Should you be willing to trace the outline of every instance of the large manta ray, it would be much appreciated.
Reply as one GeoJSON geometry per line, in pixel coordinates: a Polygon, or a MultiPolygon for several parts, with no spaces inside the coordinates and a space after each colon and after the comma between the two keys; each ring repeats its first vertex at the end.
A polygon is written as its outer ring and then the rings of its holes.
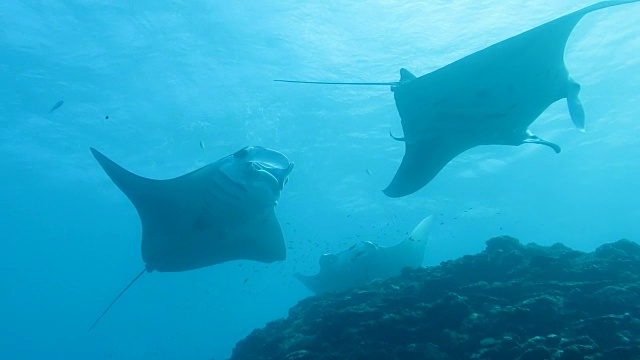
{"type": "Polygon", "coordinates": [[[298,273],[293,275],[315,294],[333,291],[341,291],[361,285],[376,279],[382,279],[399,275],[404,267],[418,267],[422,265],[429,233],[433,222],[433,216],[428,216],[415,227],[408,238],[393,246],[380,246],[369,241],[362,241],[341,252],[324,254],[319,259],[320,271],[315,275],[305,275],[298,273]]]}
{"type": "Polygon", "coordinates": [[[268,263],[286,259],[286,250],[283,235],[274,210],[276,203],[294,165],[284,155],[273,150],[255,146],[244,148],[213,163],[180,177],[166,180],[152,180],[131,173],[91,147],[93,155],[111,179],[130,200],[136,208],[142,224],[142,256],[145,267],[110,304],[93,324],[90,331],[121,296],[145,271],[176,272],[196,269],[229,261],[243,259],[268,263]]]}
{"type": "Polygon", "coordinates": [[[585,118],[583,107],[578,97],[580,87],[568,74],[564,61],[564,53],[567,40],[578,21],[585,15],[593,11],[612,6],[636,2],[640,0],[605,1],[586,7],[488,47],[423,76],[417,77],[402,68],[400,82],[363,83],[325,82],[286,80],[275,80],[283,82],[348,85],[390,85],[402,123],[404,137],[395,139],[405,143],[405,154],[398,170],[391,182],[383,192],[390,197],[402,197],[417,191],[430,182],[446,164],[462,152],[480,145],[511,145],[516,146],[526,143],[534,143],[549,146],[558,154],[560,147],[533,134],[528,128],[551,104],[566,97],[571,119],[580,130],[584,130],[585,118]]]}

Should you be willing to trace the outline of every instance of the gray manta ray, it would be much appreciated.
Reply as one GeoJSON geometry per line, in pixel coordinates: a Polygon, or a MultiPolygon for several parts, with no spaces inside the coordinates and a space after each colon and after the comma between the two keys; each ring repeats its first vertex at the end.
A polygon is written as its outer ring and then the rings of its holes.
{"type": "Polygon", "coordinates": [[[166,180],[152,180],[131,173],[92,148],[93,155],[111,179],[130,200],[138,212],[142,226],[142,257],[146,267],[112,302],[91,327],[95,326],[117,300],[145,271],[176,272],[196,269],[229,261],[243,259],[268,263],[286,259],[286,250],[283,235],[274,209],[289,175],[294,166],[282,153],[256,146],[244,148],[213,163],[182,176],[166,180]]]}
{"type": "Polygon", "coordinates": [[[433,216],[428,216],[417,225],[408,238],[396,245],[387,247],[377,245],[368,241],[359,242],[348,249],[337,253],[323,254],[319,259],[320,271],[315,275],[310,276],[297,273],[293,275],[315,294],[332,291],[340,291],[355,287],[376,279],[382,279],[398,275],[404,267],[418,267],[422,265],[428,237],[433,221],[433,216]]]}
{"type": "Polygon", "coordinates": [[[556,153],[560,152],[560,147],[531,133],[528,128],[551,104],[561,99],[566,98],[572,122],[580,129],[584,130],[585,116],[583,107],[578,97],[580,87],[568,74],[564,61],[564,53],[567,40],[575,26],[583,16],[593,11],[612,6],[636,2],[640,0],[603,1],[551,21],[474,53],[421,77],[417,77],[402,68],[400,82],[364,83],[342,83],[277,80],[287,82],[325,84],[366,85],[390,85],[402,123],[404,137],[395,139],[405,143],[405,153],[400,166],[391,182],[383,192],[390,197],[402,197],[417,191],[430,182],[446,164],[462,152],[480,145],[511,145],[516,146],[526,143],[542,144],[551,147],[556,153]]]}

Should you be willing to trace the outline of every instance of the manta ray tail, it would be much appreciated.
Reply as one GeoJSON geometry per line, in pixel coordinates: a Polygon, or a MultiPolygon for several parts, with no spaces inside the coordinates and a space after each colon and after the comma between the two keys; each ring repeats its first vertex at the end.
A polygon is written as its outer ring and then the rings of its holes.
{"type": "MultiPolygon", "coordinates": [[[[396,82],[337,82],[317,81],[295,80],[291,80],[277,79],[272,81],[279,82],[307,84],[332,85],[349,85],[372,86],[390,86],[394,87],[402,84],[416,79],[417,77],[406,69],[401,67],[400,72],[400,81],[396,82]]],[[[639,2],[640,0],[634,0],[639,2]]]]}
{"type": "Polygon", "coordinates": [[[111,308],[124,293],[143,275],[147,270],[146,266],[124,289],[119,293],[107,307],[101,314],[94,322],[90,327],[88,331],[90,332],[98,323],[111,308]]]}
{"type": "Polygon", "coordinates": [[[297,83],[304,84],[308,84],[331,85],[352,85],[373,86],[393,86],[399,84],[396,82],[335,82],[313,81],[291,80],[276,79],[275,82],[297,83]]]}

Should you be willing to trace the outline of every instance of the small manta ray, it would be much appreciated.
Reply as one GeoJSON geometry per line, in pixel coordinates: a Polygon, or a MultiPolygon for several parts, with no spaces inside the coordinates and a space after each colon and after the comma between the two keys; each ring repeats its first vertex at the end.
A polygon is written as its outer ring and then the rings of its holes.
{"type": "Polygon", "coordinates": [[[362,241],[341,252],[324,254],[319,259],[320,271],[315,275],[310,276],[297,273],[293,275],[315,294],[327,292],[341,291],[361,285],[376,279],[382,279],[399,275],[404,267],[418,267],[422,265],[429,232],[433,222],[433,216],[428,216],[419,223],[410,234],[409,238],[396,245],[387,247],[377,245],[369,241],[362,241]]]}
{"type": "Polygon", "coordinates": [[[447,163],[466,150],[482,145],[509,145],[516,146],[526,143],[546,145],[559,154],[560,147],[533,134],[528,128],[551,104],[561,99],[566,98],[571,119],[577,128],[584,132],[585,113],[578,95],[581,87],[568,74],[564,61],[564,52],[568,38],[575,26],[583,16],[593,11],[612,6],[636,2],[640,0],[603,1],[543,24],[537,27],[488,47],[425,75],[417,77],[404,68],[400,70],[400,82],[359,83],[276,80],[282,82],[347,85],[391,85],[405,137],[391,137],[405,143],[405,154],[398,170],[391,182],[383,192],[390,197],[401,197],[414,193],[429,183],[447,163]]]}
{"type": "Polygon", "coordinates": [[[266,148],[256,146],[244,148],[215,162],[182,176],[166,180],[148,179],[131,173],[91,147],[91,152],[110,178],[130,200],[136,208],[142,224],[142,256],[145,267],[110,304],[92,325],[89,332],[124,293],[145,271],[176,272],[191,270],[240,259],[269,263],[286,259],[286,251],[283,234],[274,209],[294,165],[283,154],[266,148]]]}
{"type": "Polygon", "coordinates": [[[64,103],[64,101],[62,100],[60,100],[54,104],[51,108],[48,113],[51,113],[61,107],[64,103]]]}

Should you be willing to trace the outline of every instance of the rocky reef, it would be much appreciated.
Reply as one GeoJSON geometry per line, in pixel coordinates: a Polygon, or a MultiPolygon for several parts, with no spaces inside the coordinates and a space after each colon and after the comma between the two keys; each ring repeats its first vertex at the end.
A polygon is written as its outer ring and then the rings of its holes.
{"type": "Polygon", "coordinates": [[[524,245],[512,237],[499,237],[488,240],[485,251],[426,268],[405,269],[400,276],[382,281],[376,281],[351,291],[325,294],[304,299],[291,309],[287,318],[269,323],[266,327],[254,331],[234,348],[231,360],[383,359],[388,360],[437,359],[517,359],[524,360],[557,359],[640,359],[640,245],[628,240],[622,240],[601,246],[591,253],[576,251],[561,244],[545,247],[533,244],[524,245]]]}

